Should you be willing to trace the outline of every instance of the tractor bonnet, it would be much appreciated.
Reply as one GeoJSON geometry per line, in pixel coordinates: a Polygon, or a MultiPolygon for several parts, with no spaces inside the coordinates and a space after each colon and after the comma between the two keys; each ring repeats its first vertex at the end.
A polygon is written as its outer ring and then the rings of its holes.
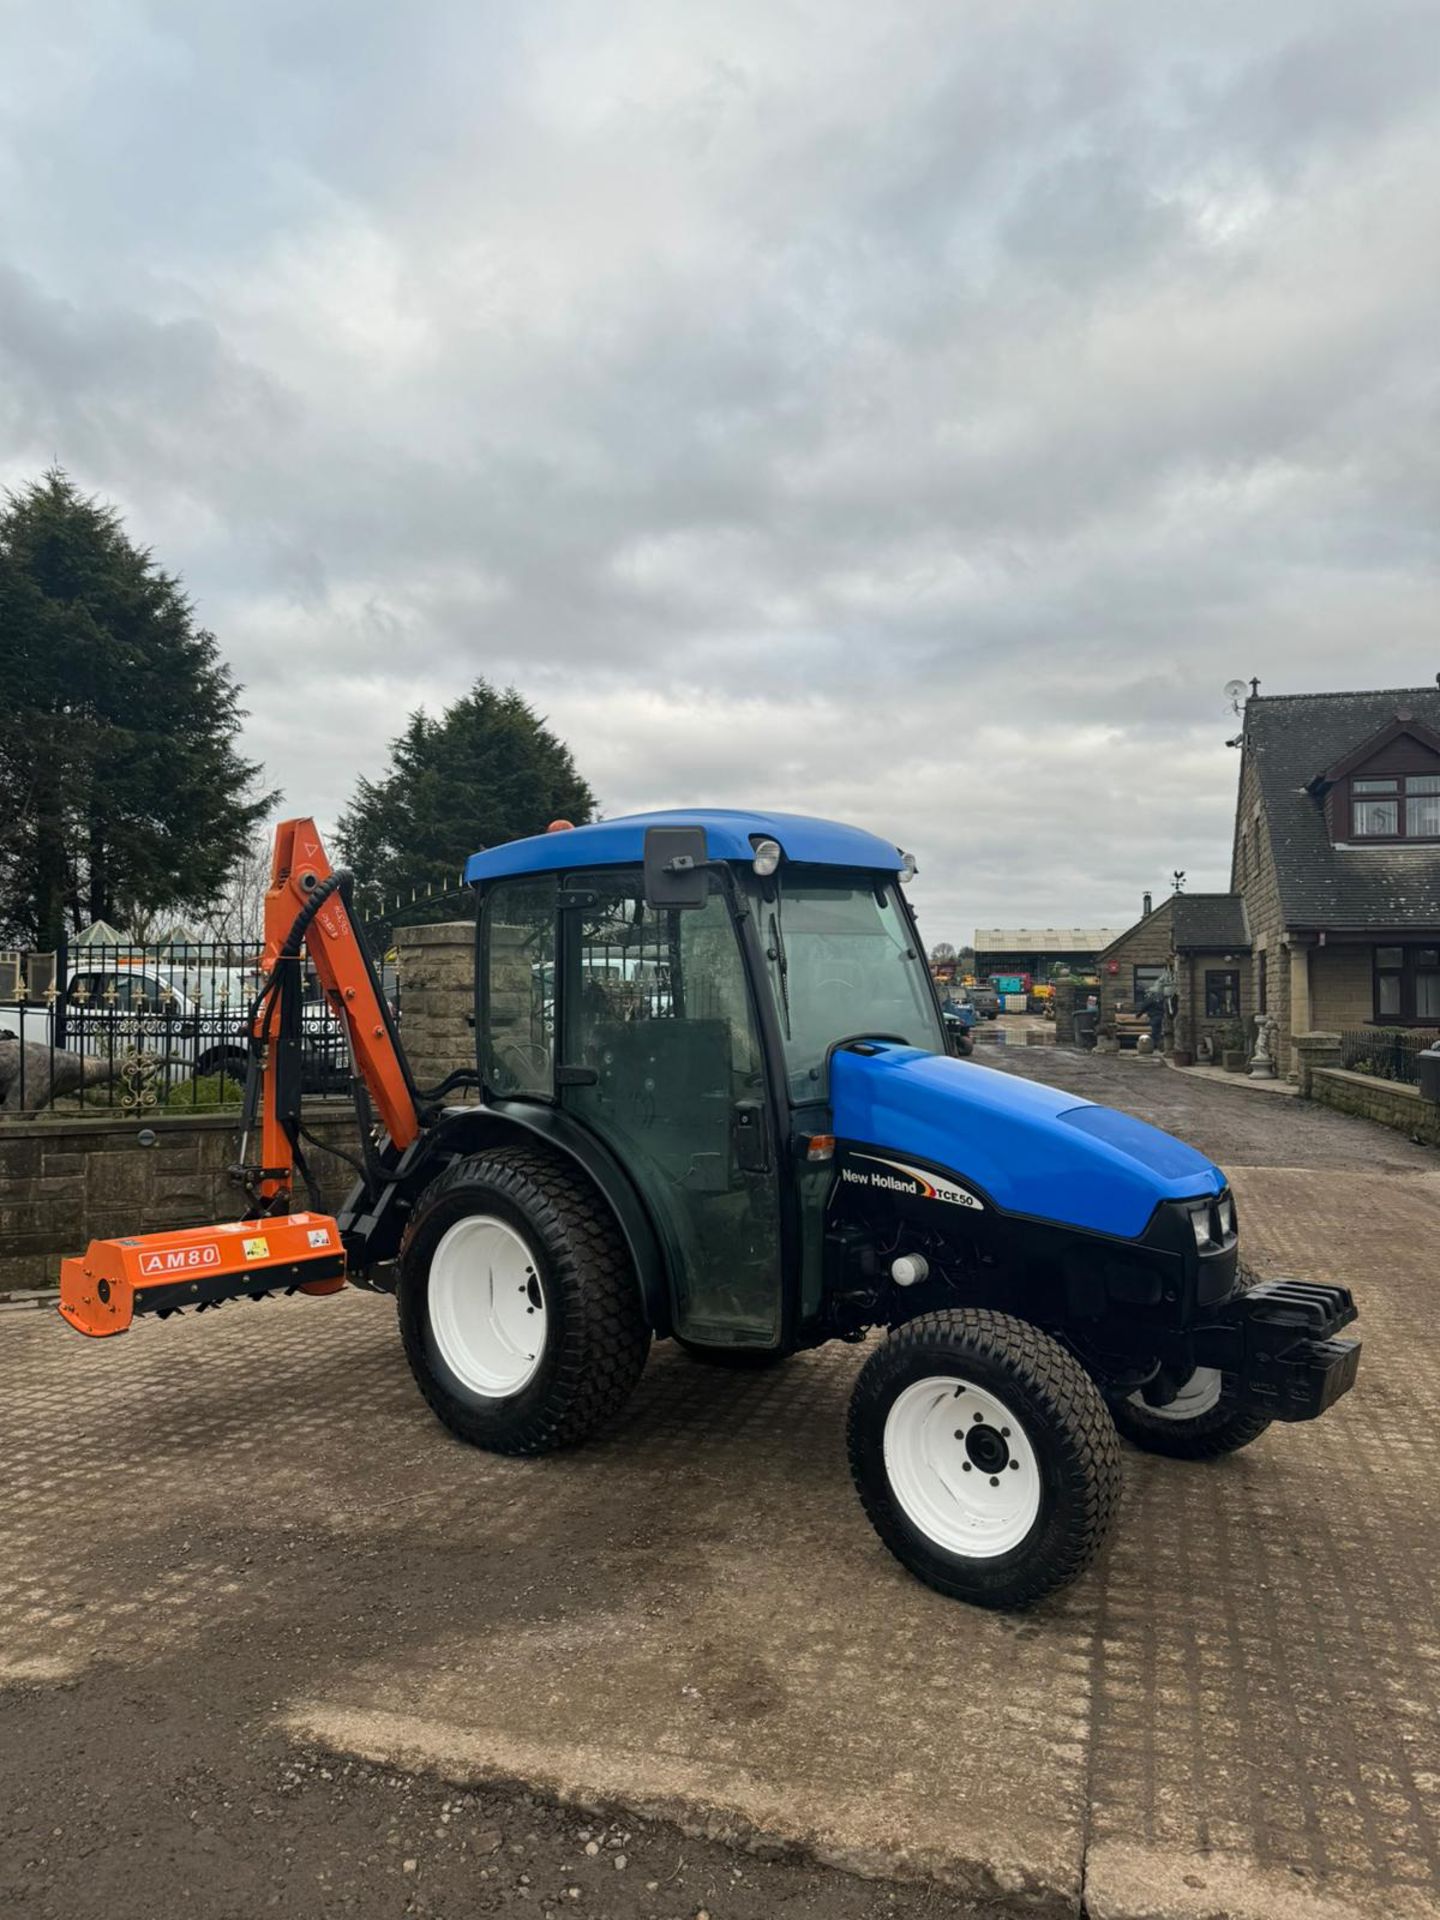
{"type": "Polygon", "coordinates": [[[829,1081],[836,1139],[875,1147],[955,1172],[991,1204],[1007,1212],[1125,1238],[1141,1236],[1159,1203],[1221,1193],[1225,1184],[1221,1171],[1193,1148],[1138,1120],[1055,1089],[972,1063],[876,1041],[863,1052],[841,1047],[831,1057],[829,1081]]]}

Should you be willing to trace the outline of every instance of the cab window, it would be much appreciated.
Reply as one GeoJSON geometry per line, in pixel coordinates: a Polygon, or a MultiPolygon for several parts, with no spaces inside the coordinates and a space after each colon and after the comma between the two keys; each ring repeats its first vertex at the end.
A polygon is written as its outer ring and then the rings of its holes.
{"type": "Polygon", "coordinates": [[[487,890],[481,915],[482,1071],[487,1088],[496,1093],[550,1095],[553,1087],[555,1004],[556,875],[543,875],[500,881],[487,890]]]}
{"type": "Polygon", "coordinates": [[[801,1101],[816,1097],[822,1087],[827,1050],[838,1040],[867,1035],[890,1035],[927,1051],[946,1051],[926,966],[892,883],[858,876],[800,875],[791,870],[768,901],[759,899],[756,909],[782,1033],[791,1099],[801,1101]]]}

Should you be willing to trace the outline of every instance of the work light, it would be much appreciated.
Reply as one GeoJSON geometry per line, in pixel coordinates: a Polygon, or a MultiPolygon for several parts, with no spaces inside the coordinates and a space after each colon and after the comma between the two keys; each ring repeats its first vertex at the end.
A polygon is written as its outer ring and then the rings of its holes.
{"type": "Polygon", "coordinates": [[[779,866],[782,855],[782,850],[778,842],[769,838],[763,838],[752,843],[754,848],[753,869],[758,876],[767,877],[774,874],[779,866]]]}

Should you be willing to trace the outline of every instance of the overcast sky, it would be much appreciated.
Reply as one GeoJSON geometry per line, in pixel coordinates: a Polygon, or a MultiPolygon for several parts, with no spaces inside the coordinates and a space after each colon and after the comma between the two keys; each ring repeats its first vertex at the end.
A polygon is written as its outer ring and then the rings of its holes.
{"type": "Polygon", "coordinates": [[[0,16],[0,478],[13,485],[55,459],[108,498],[186,584],[249,692],[248,744],[295,809],[330,820],[416,703],[436,709],[479,673],[518,686],[570,741],[606,812],[699,801],[820,811],[880,829],[920,857],[916,899],[928,937],[968,938],[976,924],[1126,924],[1178,866],[1193,889],[1226,885],[1236,762],[1223,683],[1258,673],[1267,692],[1429,682],[1439,669],[1440,16],[1435,5],[1023,0],[589,0],[283,0],[50,3],[0,16]]]}

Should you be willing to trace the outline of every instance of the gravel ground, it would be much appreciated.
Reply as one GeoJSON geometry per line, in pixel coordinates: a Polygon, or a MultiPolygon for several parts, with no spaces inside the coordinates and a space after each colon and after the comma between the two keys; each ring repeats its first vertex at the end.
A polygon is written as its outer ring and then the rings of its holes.
{"type": "Polygon", "coordinates": [[[198,1920],[252,1920],[259,1914],[306,1917],[326,1913],[442,1920],[497,1913],[546,1920],[758,1920],[777,1914],[814,1920],[987,1920],[986,1912],[932,1886],[896,1887],[683,1834],[667,1824],[556,1807],[518,1788],[460,1790],[429,1774],[392,1770],[271,1736],[250,1739],[228,1703],[199,1706],[192,1694],[114,1672],[54,1687],[19,1687],[0,1694],[4,1736],[0,1773],[6,1815],[0,1842],[0,1911],[36,1920],[140,1920],[182,1914],[198,1920]]]}
{"type": "Polygon", "coordinates": [[[1223,1166],[1271,1166],[1403,1173],[1440,1170],[1440,1154],[1378,1125],[1308,1102],[1192,1078],[1158,1058],[1128,1054],[1106,1056],[1067,1048],[1015,1046],[985,1054],[980,1063],[1074,1092],[1080,1097],[1115,1106],[1191,1142],[1223,1166]]]}
{"type": "Polygon", "coordinates": [[[255,1915],[609,1915],[614,1920],[871,1920],[885,1915],[974,1920],[1007,1888],[1059,1913],[1225,1920],[1440,1920],[1440,1644],[1433,1630],[1440,1579],[1440,1361],[1432,1299],[1440,1157],[1359,1120],[1185,1078],[1157,1063],[1105,1060],[1016,1048],[1003,1066],[1107,1100],[1183,1133],[1232,1171],[1256,1265],[1355,1286],[1367,1351],[1355,1394],[1315,1425],[1278,1429],[1234,1459],[1200,1469],[1128,1452],[1126,1504],[1111,1551],[1089,1577],[1022,1620],[955,1607],[904,1576],[863,1523],[843,1460],[844,1406],[862,1351],[832,1346],[763,1376],[724,1378],[661,1345],[615,1431],[578,1452],[531,1463],[478,1454],[447,1439],[414,1392],[386,1301],[356,1293],[141,1325],[117,1342],[84,1342],[38,1312],[0,1315],[6,1388],[0,1412],[0,1913],[25,1920],[255,1920],[255,1915]],[[770,1859],[731,1842],[757,1831],[792,1849],[770,1859]],[[896,1879],[859,1879],[813,1862],[849,1860],[896,1879]]]}

